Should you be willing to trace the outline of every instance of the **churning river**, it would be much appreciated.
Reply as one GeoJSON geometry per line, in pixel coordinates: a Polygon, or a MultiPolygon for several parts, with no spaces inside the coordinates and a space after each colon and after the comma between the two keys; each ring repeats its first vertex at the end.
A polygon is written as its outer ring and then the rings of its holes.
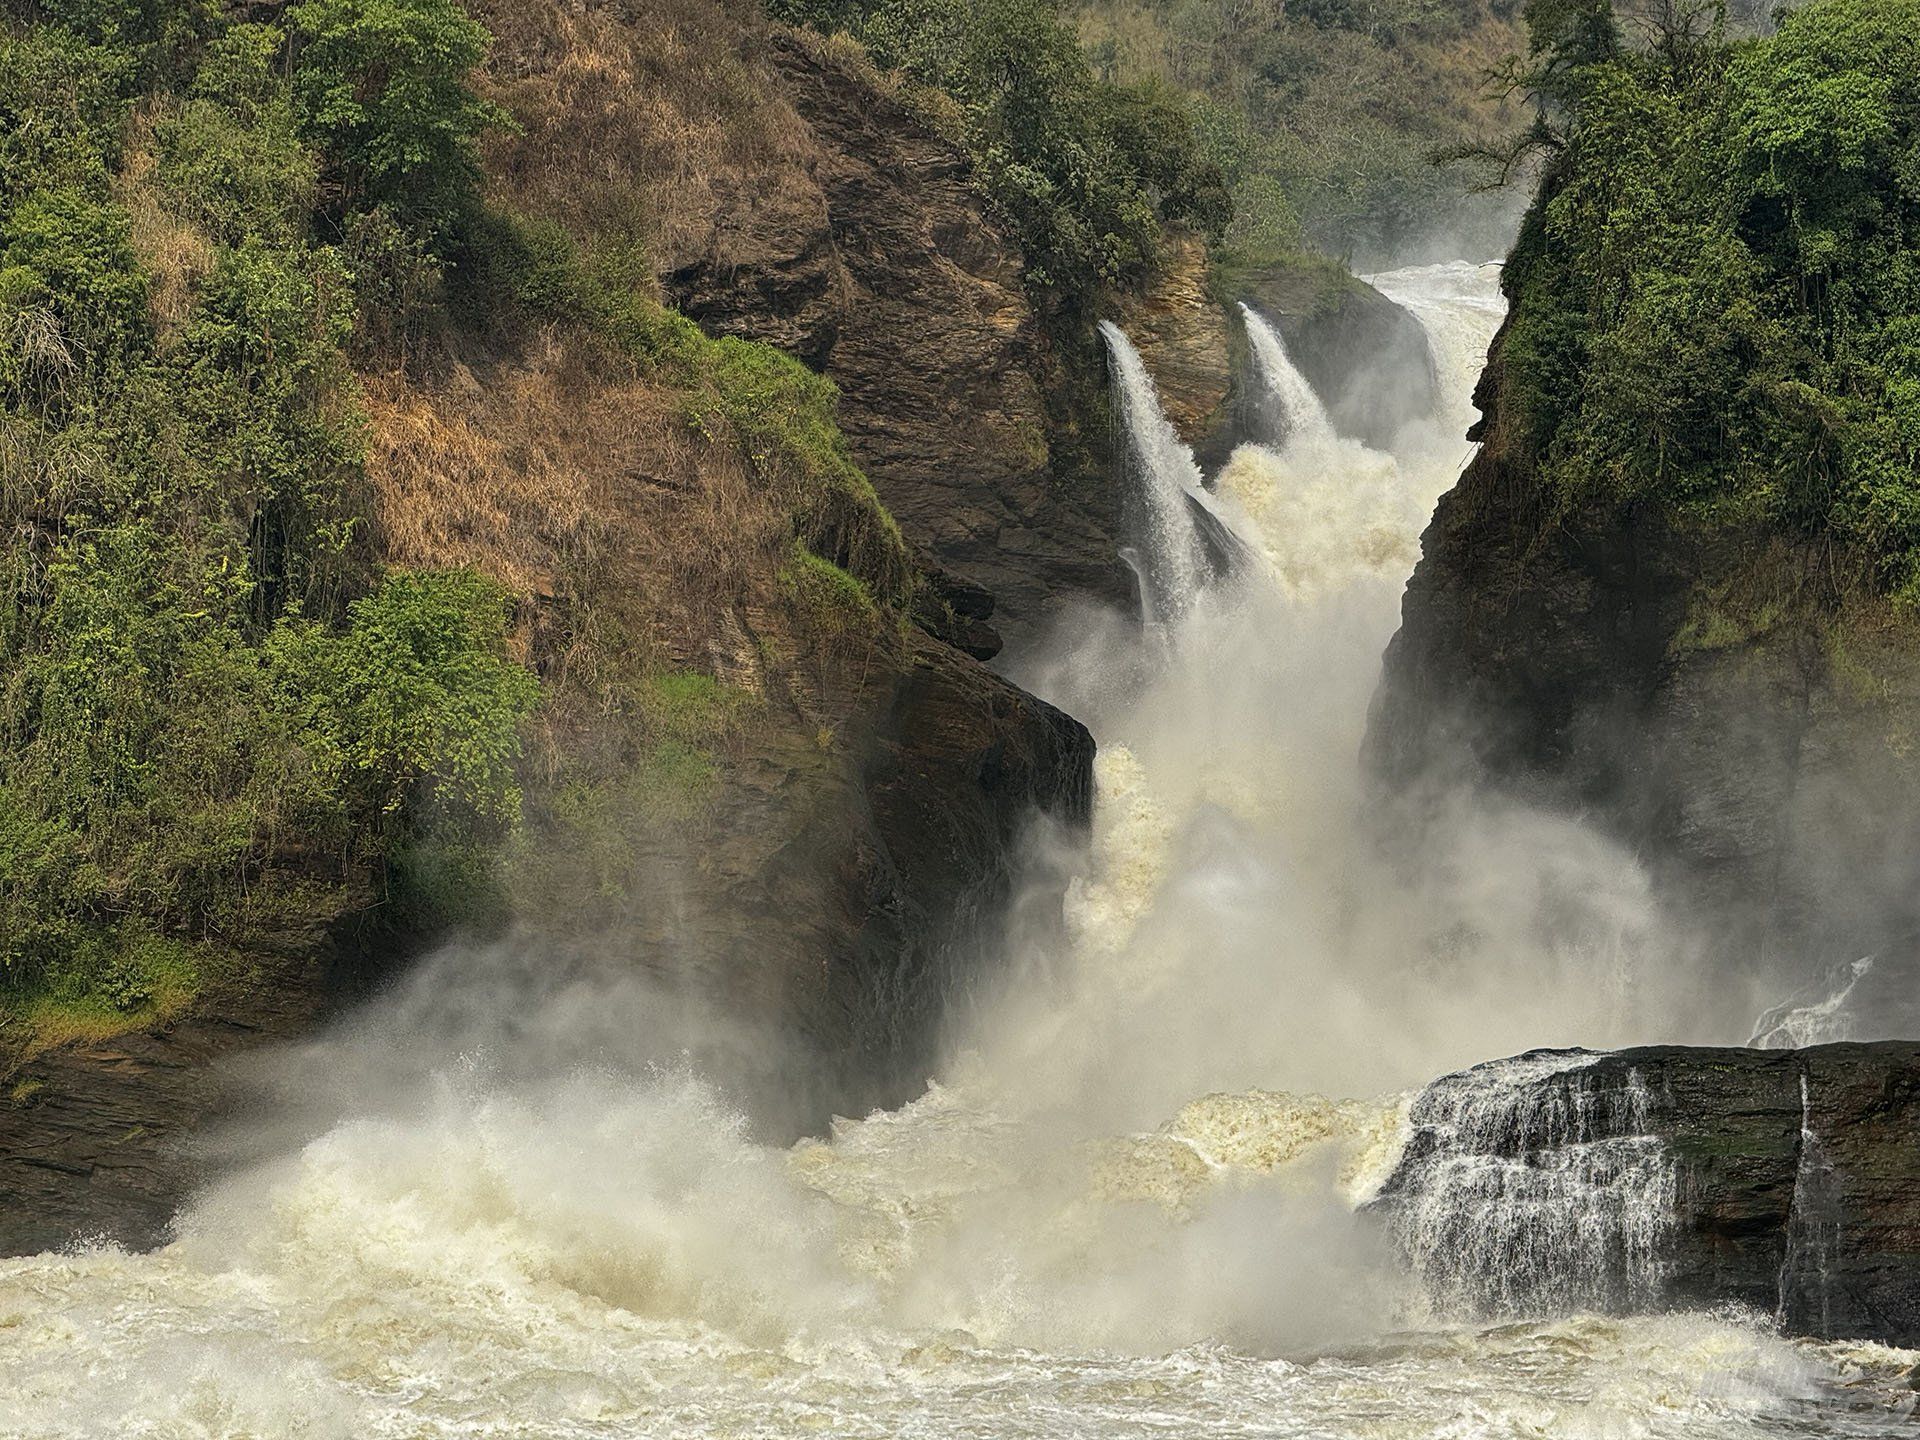
{"type": "MultiPolygon", "coordinates": [[[[1376,277],[1428,330],[1440,378],[1440,410],[1378,450],[1341,436],[1260,315],[1247,315],[1267,431],[1204,485],[1123,333],[1108,332],[1136,502],[1133,551],[1149,622],[1075,615],[1016,677],[1090,724],[1100,744],[1094,838],[1082,848],[1035,839],[1035,870],[1070,875],[1066,927],[1015,928],[993,989],[973,996],[950,1062],[923,1099],[784,1150],[754,1143],[715,1086],[683,1065],[600,1063],[554,1038],[644,1000],[576,988],[526,997],[522,960],[496,948],[430,961],[385,1008],[287,1060],[307,1108],[247,1142],[255,1159],[186,1208],[166,1249],[139,1256],[104,1247],[0,1262],[0,1435],[40,1437],[981,1437],[1550,1437],[1554,1440],[1904,1434],[1913,1354],[1781,1340],[1762,1316],[1597,1317],[1535,1285],[1532,1318],[1473,1320],[1474,1270],[1504,1263],[1497,1246],[1459,1247],[1477,1211],[1385,1226],[1363,1209],[1397,1157],[1409,1097],[1440,1073],[1535,1046],[1745,1038],[1762,999],[1694,980],[1688,936],[1659,912],[1636,864],[1572,820],[1465,796],[1435,796],[1417,838],[1369,829],[1359,742],[1422,526],[1467,457],[1468,396],[1501,313],[1494,268],[1449,263],[1376,277]],[[436,1056],[407,1017],[493,996],[512,1018],[436,1056]],[[1226,579],[1208,559],[1224,546],[1238,552],[1226,579]]],[[[1510,1232],[1571,1247],[1596,1232],[1576,1216],[1510,1232]]],[[[1553,1275],[1555,1255],[1507,1257],[1553,1275]]],[[[1611,1232],[1634,1233],[1628,1193],[1611,1232]]],[[[1525,1203],[1580,1206],[1573,1190],[1525,1203]]]]}

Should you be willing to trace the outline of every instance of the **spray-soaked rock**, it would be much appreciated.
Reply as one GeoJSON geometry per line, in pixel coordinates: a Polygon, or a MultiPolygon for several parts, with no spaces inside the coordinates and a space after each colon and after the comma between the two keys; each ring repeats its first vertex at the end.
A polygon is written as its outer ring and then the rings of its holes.
{"type": "Polygon", "coordinates": [[[1911,718],[1920,708],[1920,655],[1913,618],[1873,591],[1864,564],[1759,525],[1704,527],[1655,502],[1560,496],[1510,410],[1502,339],[1497,339],[1474,400],[1486,416],[1472,434],[1484,444],[1427,528],[1371,717],[1366,751],[1385,798],[1399,804],[1460,783],[1498,789],[1553,808],[1576,810],[1641,855],[1676,913],[1697,921],[1711,959],[1785,1000],[1835,965],[1905,944],[1920,925],[1920,768],[1915,765],[1911,718]]]}
{"type": "Polygon", "coordinates": [[[1441,1308],[1482,1314],[1537,1314],[1591,1308],[1620,1311],[1736,1304],[1777,1318],[1793,1333],[1911,1345],[1920,1340],[1920,1042],[1888,1042],[1780,1050],[1645,1047],[1598,1055],[1579,1051],[1538,1052],[1445,1077],[1427,1088],[1411,1109],[1412,1137],[1377,1203],[1414,1271],[1441,1308]]]}

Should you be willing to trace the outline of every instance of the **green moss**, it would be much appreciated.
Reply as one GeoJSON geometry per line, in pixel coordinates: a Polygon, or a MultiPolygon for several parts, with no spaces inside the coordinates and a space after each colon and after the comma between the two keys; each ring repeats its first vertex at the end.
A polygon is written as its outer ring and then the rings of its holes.
{"type": "Polygon", "coordinates": [[[1824,651],[1830,672],[1845,694],[1857,701],[1875,702],[1887,699],[1891,692],[1891,677],[1874,665],[1869,652],[1870,647],[1857,645],[1847,623],[1837,622],[1826,625],[1823,630],[1824,651]]]}
{"type": "Polygon", "coordinates": [[[1208,289],[1216,303],[1226,308],[1255,297],[1288,314],[1306,315],[1327,313],[1367,288],[1339,263],[1296,249],[1220,247],[1209,258],[1208,289]]]}
{"type": "Polygon", "coordinates": [[[652,892],[649,864],[659,857],[663,837],[672,836],[675,848],[684,851],[688,828],[703,824],[719,794],[720,768],[712,753],[677,740],[663,740],[643,747],[615,776],[598,781],[576,780],[562,785],[546,805],[539,828],[523,831],[515,840],[509,864],[516,910],[563,929],[592,929],[608,912],[652,892]]]}
{"type": "Polygon", "coordinates": [[[637,687],[636,704],[647,733],[660,740],[695,747],[711,746],[736,731],[746,717],[761,708],[759,698],[746,691],[723,684],[712,677],[695,671],[681,670],[647,675],[637,687]]]}
{"type": "Polygon", "coordinates": [[[96,1041],[168,1021],[184,1012],[200,989],[202,967],[208,962],[209,950],[133,928],[92,933],[74,950],[66,964],[39,977],[34,983],[0,991],[0,1006],[25,1055],[67,1043],[96,1041]]]}
{"type": "Polygon", "coordinates": [[[836,632],[858,629],[871,629],[879,614],[872,592],[862,580],[796,541],[789,559],[777,574],[782,590],[803,611],[816,628],[836,632]]]}
{"type": "Polygon", "coordinates": [[[1777,601],[1769,601],[1750,607],[1733,606],[1729,601],[1700,598],[1695,603],[1669,646],[1673,654],[1727,650],[1747,645],[1768,634],[1785,619],[1785,608],[1777,601]]]}

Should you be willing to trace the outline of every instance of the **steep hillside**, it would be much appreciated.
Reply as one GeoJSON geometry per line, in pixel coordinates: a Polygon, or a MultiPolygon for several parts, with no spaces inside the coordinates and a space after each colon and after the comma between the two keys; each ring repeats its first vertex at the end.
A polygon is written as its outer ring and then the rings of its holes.
{"type": "Polygon", "coordinates": [[[1777,37],[1726,44],[1702,27],[1676,30],[1644,53],[1623,48],[1605,7],[1580,9],[1538,38],[1550,160],[1546,185],[1505,273],[1513,310],[1481,388],[1483,451],[1434,518],[1389,659],[1370,744],[1399,787],[1453,765],[1591,811],[1642,851],[1741,971],[1776,979],[1911,939],[1920,874],[1920,787],[1909,717],[1920,690],[1915,612],[1916,421],[1912,340],[1920,195],[1912,177],[1916,20],[1911,0],[1816,0],[1784,19],[1777,37]]]}
{"type": "Polygon", "coordinates": [[[1191,406],[1179,415],[1198,445],[1224,447],[1235,428],[1236,300],[1256,298],[1330,394],[1385,348],[1403,351],[1413,399],[1430,379],[1419,327],[1339,269],[1296,255],[1228,272],[1176,217],[1194,209],[1120,161],[1129,153],[1183,154],[1173,111],[1070,72],[1064,104],[1023,130],[962,70],[952,96],[862,50],[722,0],[486,0],[319,0],[234,11],[128,3],[16,5],[0,38],[4,242],[6,563],[17,592],[0,701],[0,1037],[12,1101],[0,1115],[0,1195],[20,1221],[0,1241],[39,1247],[83,1225],[144,1238],[193,1171],[170,1139],[221,1100],[207,1066],[235,1049],[306,1030],[446,936],[501,936],[555,976],[619,972],[728,1017],[725,1059],[775,1133],[906,1097],[925,1081],[947,999],[991,945],[1021,835],[1037,814],[1076,827],[1091,804],[1087,732],[980,663],[1074,597],[1125,599],[1097,316],[1119,313],[1191,406]],[[1114,168],[1098,193],[1021,210],[981,147],[991,132],[1040,165],[1062,145],[1105,134],[1114,168]],[[1127,198],[1125,224],[1086,249],[1100,206],[1127,198]]]}
{"type": "MultiPolygon", "coordinates": [[[[664,304],[652,260],[720,215],[684,203],[746,164],[804,197],[815,166],[882,167],[901,138],[882,125],[824,143],[799,124],[788,89],[859,82],[792,55],[783,81],[758,14],[499,6],[497,40],[442,0],[310,0],[243,20],[212,9],[22,10],[0,38],[7,114],[4,316],[21,345],[7,359],[7,570],[21,597],[5,634],[2,1011],[12,1100],[0,1114],[10,1244],[36,1246],[80,1223],[141,1238],[165,1215],[188,1170],[167,1140],[218,1098],[203,1066],[232,1048],[301,1029],[433,936],[508,928],[557,969],[621,965],[722,1006],[818,1082],[769,1101],[764,1123],[785,1130],[908,1093],[923,1080],[955,944],[1005,893],[1017,834],[1037,810],[1072,825],[1086,816],[1091,747],[1084,731],[938,637],[991,653],[985,596],[919,562],[838,427],[834,387],[777,349],[702,331],[664,304]],[[676,110],[636,76],[596,89],[619,58],[684,68],[674,37],[703,57],[676,110]],[[351,87],[365,73],[389,76],[379,95],[351,87]]],[[[1006,245],[939,171],[960,162],[921,141],[921,270],[963,279],[1006,245]]],[[[1003,322],[988,303],[970,328],[935,291],[920,312],[976,347],[1003,322]]]]}

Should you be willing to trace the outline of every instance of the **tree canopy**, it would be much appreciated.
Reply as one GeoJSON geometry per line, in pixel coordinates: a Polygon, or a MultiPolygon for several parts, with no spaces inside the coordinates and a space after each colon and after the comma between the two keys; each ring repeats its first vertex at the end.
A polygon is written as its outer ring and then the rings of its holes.
{"type": "Polygon", "coordinates": [[[1920,0],[1815,0],[1781,15],[1776,35],[1728,41],[1712,8],[1672,11],[1646,47],[1620,45],[1605,0],[1533,0],[1533,81],[1544,115],[1536,137],[1553,152],[1544,184],[1507,271],[1514,307],[1505,347],[1510,417],[1561,499],[1595,495],[1656,502],[1698,521],[1758,521],[1832,539],[1870,559],[1879,581],[1908,604],[1920,600],[1920,158],[1920,0]]]}

